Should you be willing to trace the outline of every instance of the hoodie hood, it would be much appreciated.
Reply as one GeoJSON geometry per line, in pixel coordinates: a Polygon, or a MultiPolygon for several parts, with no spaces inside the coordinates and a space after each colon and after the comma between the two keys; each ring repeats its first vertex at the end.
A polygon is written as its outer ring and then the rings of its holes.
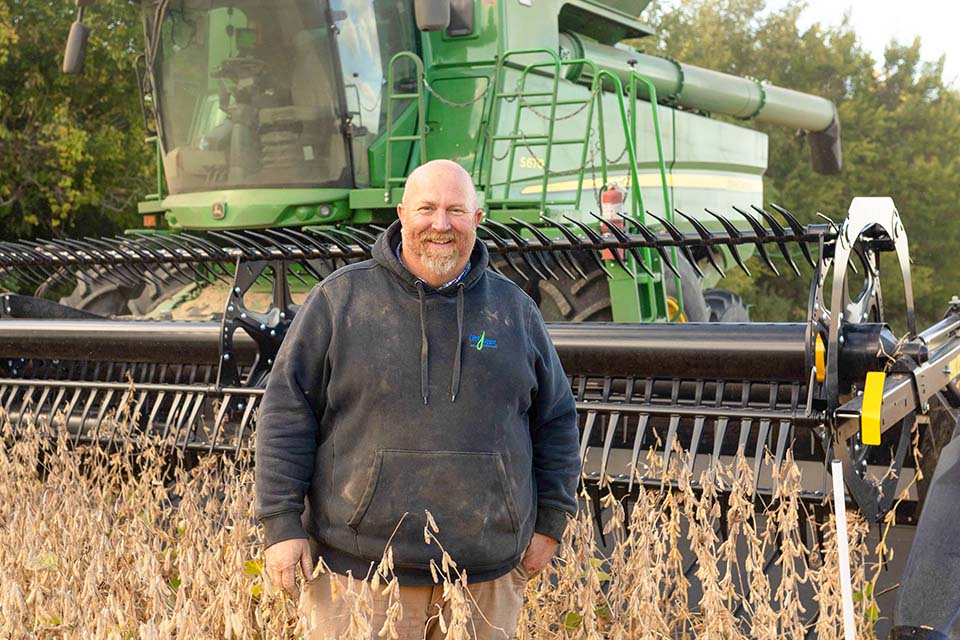
{"type": "Polygon", "coordinates": [[[398,220],[376,239],[372,253],[375,261],[390,271],[402,283],[403,287],[416,295],[419,301],[419,319],[421,334],[420,365],[420,378],[421,396],[425,405],[429,403],[429,342],[427,328],[427,295],[456,296],[457,310],[457,344],[455,349],[450,390],[450,402],[455,402],[460,388],[464,331],[464,291],[470,289],[484,277],[489,261],[489,257],[485,244],[478,239],[475,243],[470,258],[470,268],[466,275],[456,285],[438,289],[431,288],[403,265],[396,257],[396,249],[402,239],[400,221],[398,220]]]}

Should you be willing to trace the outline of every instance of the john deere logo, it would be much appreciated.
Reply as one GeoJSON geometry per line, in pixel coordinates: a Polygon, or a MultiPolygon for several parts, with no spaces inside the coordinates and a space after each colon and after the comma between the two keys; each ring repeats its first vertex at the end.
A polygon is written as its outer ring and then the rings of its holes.
{"type": "Polygon", "coordinates": [[[226,207],[226,202],[217,202],[212,205],[211,210],[211,215],[214,220],[221,220],[225,217],[226,207]]]}
{"type": "Polygon", "coordinates": [[[469,345],[479,351],[486,349],[497,349],[497,340],[486,336],[485,331],[478,335],[469,335],[469,345]]]}

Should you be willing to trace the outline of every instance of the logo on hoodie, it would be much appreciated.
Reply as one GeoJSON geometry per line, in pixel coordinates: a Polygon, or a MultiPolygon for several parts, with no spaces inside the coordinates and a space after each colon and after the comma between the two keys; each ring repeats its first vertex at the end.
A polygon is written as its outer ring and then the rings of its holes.
{"type": "Polygon", "coordinates": [[[469,335],[469,343],[470,347],[480,351],[486,348],[489,349],[497,349],[497,340],[486,336],[485,331],[478,335],[469,335]]]}

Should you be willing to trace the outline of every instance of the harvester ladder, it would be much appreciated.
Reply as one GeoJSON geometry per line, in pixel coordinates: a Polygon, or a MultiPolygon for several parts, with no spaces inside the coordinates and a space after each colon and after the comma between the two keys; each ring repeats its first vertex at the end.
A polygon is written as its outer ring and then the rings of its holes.
{"type": "Polygon", "coordinates": [[[497,142],[508,142],[506,175],[499,198],[487,196],[486,204],[491,211],[525,209],[536,209],[539,215],[545,215],[549,206],[567,206],[576,208],[580,206],[584,179],[583,168],[586,164],[595,99],[601,87],[595,80],[587,98],[560,99],[558,95],[561,76],[566,66],[587,65],[595,68],[592,62],[582,59],[562,61],[554,50],[540,48],[508,51],[498,59],[494,74],[494,90],[487,119],[487,151],[483,165],[488,185],[492,182],[497,142]],[[581,158],[575,198],[549,199],[550,166],[555,146],[581,145],[581,158]],[[514,170],[517,148],[526,148],[543,170],[539,199],[512,198],[511,193],[514,184],[514,170]],[[504,71],[509,59],[525,55],[547,56],[548,61],[529,64],[524,67],[514,91],[505,89],[506,75],[504,71]],[[556,122],[578,114],[586,109],[586,127],[581,137],[556,138],[556,122]],[[526,134],[520,129],[524,109],[548,122],[546,133],[526,134]],[[505,102],[517,102],[511,132],[504,134],[498,133],[498,125],[505,102]],[[526,86],[532,72],[535,77],[551,77],[550,90],[531,90],[526,86]],[[558,117],[557,110],[560,106],[577,107],[572,113],[558,117]],[[543,148],[542,157],[538,157],[533,148],[543,148]],[[547,115],[536,110],[544,108],[550,109],[547,115]]]}
{"type": "Polygon", "coordinates": [[[394,55],[389,62],[387,76],[387,114],[384,177],[384,203],[391,203],[392,186],[402,186],[406,180],[406,167],[400,172],[404,175],[393,177],[393,144],[412,142],[417,145],[419,153],[419,165],[426,163],[426,137],[427,129],[425,121],[426,112],[423,80],[424,74],[423,63],[419,56],[410,51],[401,51],[394,55]],[[410,135],[395,135],[393,131],[395,122],[394,106],[397,101],[415,99],[417,113],[415,133],[410,135]],[[411,60],[415,67],[416,92],[394,93],[395,64],[402,59],[411,60]]]}

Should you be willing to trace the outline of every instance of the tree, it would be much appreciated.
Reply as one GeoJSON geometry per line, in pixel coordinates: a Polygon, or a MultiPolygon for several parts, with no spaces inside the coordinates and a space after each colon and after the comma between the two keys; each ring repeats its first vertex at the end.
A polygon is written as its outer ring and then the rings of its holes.
{"type": "Polygon", "coordinates": [[[89,13],[92,32],[88,47],[85,76],[64,76],[60,68],[64,44],[73,18],[72,2],[56,1],[0,0],[0,237],[9,238],[110,232],[136,222],[136,201],[151,188],[151,149],[143,143],[144,133],[137,97],[134,61],[142,37],[134,3],[100,3],[89,13]]]}
{"type": "MultiPolygon", "coordinates": [[[[931,63],[921,61],[919,39],[907,45],[891,42],[880,66],[862,47],[846,20],[837,26],[813,25],[802,33],[797,26],[802,3],[797,1],[776,12],[766,12],[764,0],[693,0],[661,11],[650,21],[660,26],[658,50],[688,63],[767,80],[771,83],[827,97],[837,105],[842,126],[844,167],[839,176],[819,176],[812,171],[802,139],[781,127],[758,125],[769,136],[770,160],[765,179],[765,199],[784,205],[808,222],[815,222],[817,211],[841,220],[852,198],[859,195],[888,195],[894,198],[910,239],[914,290],[921,327],[940,318],[950,297],[957,292],[947,275],[956,269],[950,258],[960,244],[960,229],[955,223],[960,186],[956,180],[960,142],[960,94],[943,82],[943,60],[931,63]]],[[[752,312],[755,319],[801,320],[806,312],[806,279],[777,278],[765,272],[751,283],[732,277],[732,286],[754,304],[752,312]]],[[[903,331],[902,290],[894,261],[883,260],[885,304],[896,329],[903,331]]]]}

